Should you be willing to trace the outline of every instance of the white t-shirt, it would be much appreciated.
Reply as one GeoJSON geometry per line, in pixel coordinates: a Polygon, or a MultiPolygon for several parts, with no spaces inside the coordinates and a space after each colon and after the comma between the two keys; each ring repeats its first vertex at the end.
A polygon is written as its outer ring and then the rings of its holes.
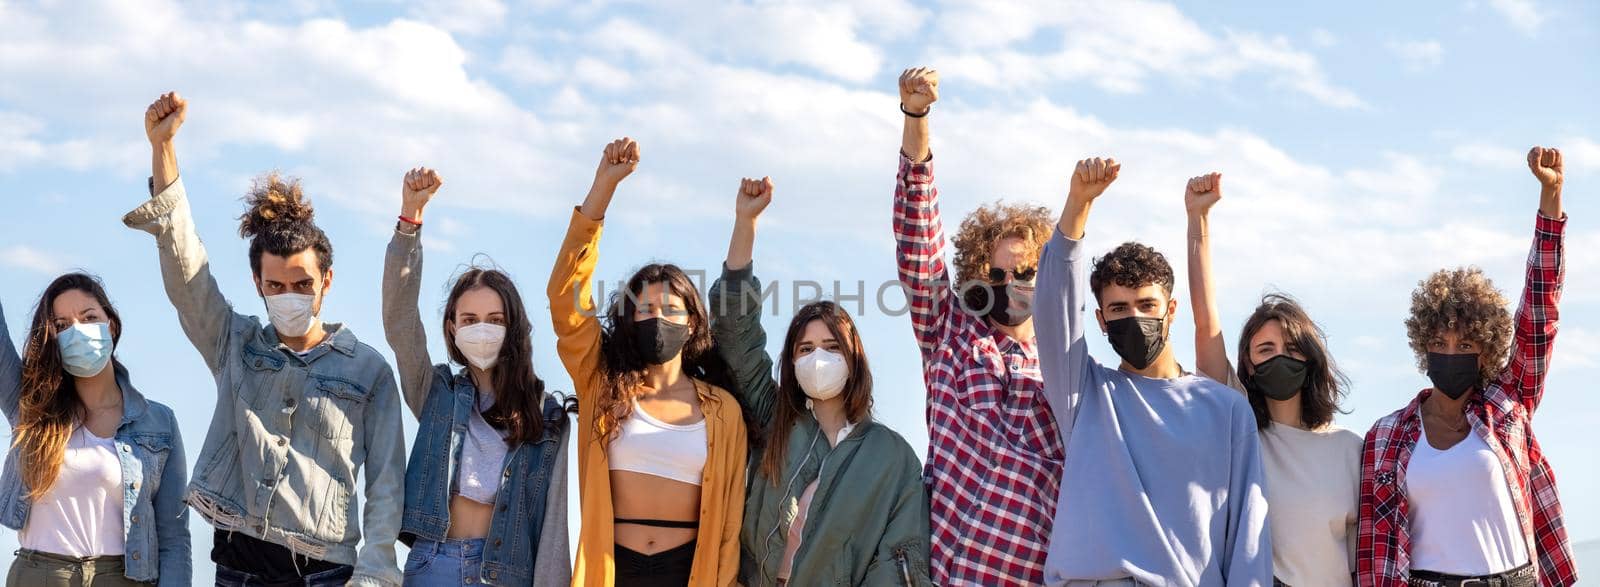
{"type": "Polygon", "coordinates": [[[1405,487],[1410,508],[1411,568],[1460,575],[1488,575],[1512,570],[1531,561],[1511,497],[1507,479],[1499,461],[1482,438],[1474,432],[1447,450],[1436,449],[1428,442],[1425,432],[1420,435],[1407,466],[1405,487]]]}
{"type": "Polygon", "coordinates": [[[124,554],[122,471],[113,438],[99,438],[80,425],[74,429],[68,440],[63,462],[55,482],[47,492],[34,502],[26,525],[19,534],[20,546],[25,549],[74,557],[115,556],[124,554]]]}
{"type": "Polygon", "coordinates": [[[1357,433],[1336,426],[1310,431],[1276,423],[1259,433],[1269,507],[1268,518],[1271,529],[1275,577],[1294,587],[1338,586],[1351,586],[1359,503],[1361,452],[1364,440],[1357,433]]]}

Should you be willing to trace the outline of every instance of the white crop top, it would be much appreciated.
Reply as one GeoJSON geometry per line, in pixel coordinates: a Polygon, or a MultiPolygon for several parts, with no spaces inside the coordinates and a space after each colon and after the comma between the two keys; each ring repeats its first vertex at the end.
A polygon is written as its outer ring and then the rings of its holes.
{"type": "Polygon", "coordinates": [[[487,422],[481,413],[493,406],[494,396],[479,391],[477,409],[472,411],[468,424],[468,429],[463,445],[458,482],[460,495],[466,499],[493,506],[500,485],[508,448],[503,431],[497,429],[487,422]]]}
{"type": "Polygon", "coordinates": [[[676,425],[662,422],[651,416],[634,402],[631,416],[622,422],[620,431],[610,444],[608,452],[609,469],[633,472],[656,476],[697,486],[701,485],[707,454],[707,437],[704,419],[690,425],[676,425]]]}

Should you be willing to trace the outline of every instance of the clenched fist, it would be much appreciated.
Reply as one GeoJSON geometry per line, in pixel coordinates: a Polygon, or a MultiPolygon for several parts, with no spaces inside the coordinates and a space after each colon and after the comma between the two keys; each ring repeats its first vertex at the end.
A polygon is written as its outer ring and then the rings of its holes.
{"type": "Polygon", "coordinates": [[[1069,198],[1078,199],[1082,201],[1091,201],[1101,195],[1111,183],[1117,179],[1120,171],[1120,164],[1113,158],[1097,158],[1080,160],[1077,164],[1070,183],[1069,198]]]}
{"type": "Polygon", "coordinates": [[[937,71],[932,69],[923,67],[905,70],[899,79],[899,90],[902,107],[907,113],[920,114],[928,112],[931,106],[938,98],[938,90],[939,76],[937,71]]]}
{"type": "Polygon", "coordinates": [[[145,117],[145,126],[147,137],[152,144],[160,144],[172,141],[178,129],[183,123],[186,113],[187,102],[175,92],[169,92],[160,96],[148,106],[145,117]]]}
{"type": "Polygon", "coordinates": [[[1185,195],[1185,206],[1190,215],[1204,215],[1208,213],[1212,206],[1222,199],[1221,173],[1213,172],[1205,175],[1194,177],[1188,180],[1185,195]]]}
{"type": "Polygon", "coordinates": [[[407,172],[404,177],[402,189],[402,215],[420,222],[425,208],[442,185],[442,178],[435,170],[424,167],[417,167],[407,172]]]}
{"type": "Polygon", "coordinates": [[[1558,149],[1535,146],[1530,149],[1527,159],[1530,170],[1543,186],[1548,189],[1559,189],[1564,181],[1564,165],[1562,155],[1558,149]]]}
{"type": "Polygon", "coordinates": [[[774,184],[770,177],[764,177],[760,179],[743,178],[736,199],[736,217],[740,220],[755,220],[772,201],[774,190],[774,184]]]}
{"type": "Polygon", "coordinates": [[[637,168],[640,158],[640,150],[638,145],[632,138],[624,137],[608,144],[605,148],[596,172],[596,181],[608,183],[614,186],[618,184],[637,168]]]}

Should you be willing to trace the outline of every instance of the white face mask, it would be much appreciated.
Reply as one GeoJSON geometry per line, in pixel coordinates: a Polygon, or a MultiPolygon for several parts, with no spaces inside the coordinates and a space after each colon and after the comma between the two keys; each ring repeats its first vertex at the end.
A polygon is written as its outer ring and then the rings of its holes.
{"type": "Polygon", "coordinates": [[[822,348],[818,348],[795,360],[795,374],[799,384],[805,394],[815,400],[827,400],[840,395],[848,379],[849,368],[843,356],[838,353],[822,348]]]}
{"type": "Polygon", "coordinates": [[[486,370],[495,365],[501,350],[506,332],[505,326],[488,323],[477,323],[458,328],[454,336],[456,347],[468,360],[475,367],[486,370]]]}
{"type": "Polygon", "coordinates": [[[113,339],[108,323],[78,323],[58,333],[57,340],[60,349],[64,370],[75,377],[86,378],[95,376],[102,372],[110,362],[114,348],[113,339]]]}
{"type": "Polygon", "coordinates": [[[271,323],[279,335],[294,338],[304,337],[316,322],[316,317],[313,311],[314,295],[286,293],[264,297],[271,323]]]}

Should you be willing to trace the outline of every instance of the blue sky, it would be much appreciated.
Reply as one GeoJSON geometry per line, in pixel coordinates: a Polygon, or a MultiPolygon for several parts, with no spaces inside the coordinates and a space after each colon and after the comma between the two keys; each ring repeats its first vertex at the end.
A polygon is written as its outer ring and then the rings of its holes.
{"type": "MultiPolygon", "coordinates": [[[[893,80],[903,67],[928,64],[944,74],[932,140],[948,223],[1000,196],[1059,208],[1074,159],[1107,153],[1125,162],[1122,178],[1096,208],[1088,233],[1092,250],[1134,238],[1164,249],[1182,272],[1183,179],[1222,170],[1227,191],[1212,226],[1223,315],[1231,336],[1263,291],[1291,292],[1327,329],[1333,351],[1355,383],[1341,424],[1362,431],[1427,384],[1414,366],[1402,325],[1413,284],[1436,267],[1479,264],[1513,297],[1518,294],[1538,191],[1521,158],[1531,144],[1560,146],[1568,160],[1569,262],[1562,328],[1537,433],[1556,469],[1573,538],[1600,539],[1600,470],[1594,466],[1600,399],[1582,382],[1600,368],[1600,233],[1592,186],[1599,178],[1600,9],[1591,3],[1524,0],[1418,3],[912,2],[900,0],[741,3],[524,1],[203,3],[161,2],[22,3],[0,0],[0,172],[9,206],[0,223],[0,299],[20,323],[49,279],[72,267],[102,275],[127,324],[120,355],[144,393],[177,409],[192,453],[202,441],[216,391],[161,291],[151,238],[121,226],[120,215],[143,200],[149,158],[139,123],[146,103],[175,88],[191,100],[189,118],[179,138],[180,163],[217,278],[238,308],[260,314],[235,222],[250,176],[275,167],[302,178],[336,247],[335,284],[323,312],[385,352],[377,310],[378,276],[406,168],[436,166],[447,180],[428,216],[424,315],[437,318],[449,276],[480,253],[514,274],[534,307],[536,364],[554,389],[567,390],[540,293],[568,215],[586,191],[601,145],[622,134],[639,139],[644,160],[611,209],[598,275],[612,281],[654,258],[715,271],[724,254],[737,178],[770,174],[779,186],[758,241],[755,267],[765,280],[867,283],[869,312],[859,318],[878,382],[877,415],[922,450],[926,440],[917,356],[907,318],[874,312],[869,295],[894,272],[889,214],[900,128],[893,80]]],[[[1185,303],[1172,340],[1189,363],[1191,332],[1185,303]]],[[[765,323],[780,333],[793,306],[786,289],[780,312],[765,323]]],[[[196,559],[206,561],[210,535],[196,524],[196,559]]],[[[15,536],[2,533],[0,552],[12,552],[15,536]]]]}

